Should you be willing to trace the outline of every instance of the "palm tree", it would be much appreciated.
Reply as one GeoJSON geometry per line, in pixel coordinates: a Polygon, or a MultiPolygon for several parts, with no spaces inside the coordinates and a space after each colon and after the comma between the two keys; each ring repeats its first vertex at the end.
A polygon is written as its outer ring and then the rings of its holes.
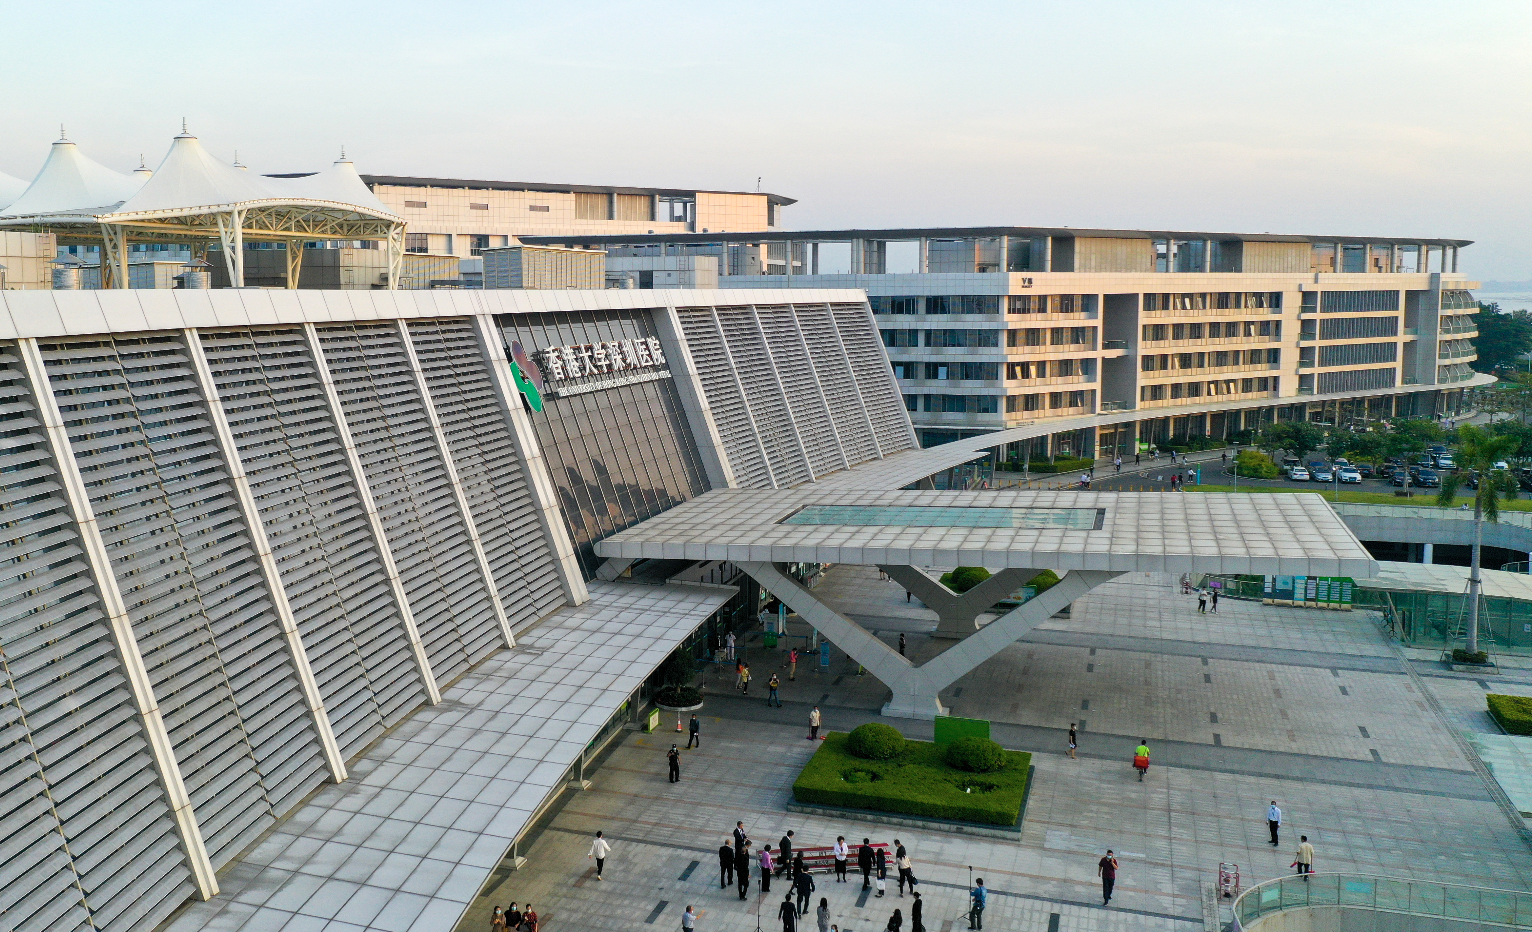
{"type": "Polygon", "coordinates": [[[1493,435],[1478,426],[1466,425],[1457,429],[1460,442],[1456,458],[1460,471],[1443,476],[1437,502],[1438,506],[1453,506],[1466,470],[1476,471],[1480,479],[1474,497],[1474,542],[1472,548],[1467,636],[1467,652],[1472,655],[1478,653],[1478,621],[1481,592],[1480,568],[1482,525],[1485,520],[1498,523],[1500,500],[1516,498],[1519,488],[1517,481],[1505,470],[1496,470],[1492,466],[1513,454],[1519,444],[1511,436],[1493,435]]]}

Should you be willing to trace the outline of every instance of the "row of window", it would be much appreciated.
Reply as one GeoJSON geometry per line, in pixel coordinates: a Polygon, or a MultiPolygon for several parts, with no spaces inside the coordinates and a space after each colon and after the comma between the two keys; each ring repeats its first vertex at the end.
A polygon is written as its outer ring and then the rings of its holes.
{"type": "Polygon", "coordinates": [[[1302,312],[1312,312],[1317,309],[1323,313],[1348,313],[1397,312],[1400,308],[1400,292],[1396,290],[1366,290],[1362,291],[1347,291],[1305,292],[1302,297],[1302,312]]]}
{"type": "MultiPolygon", "coordinates": [[[[993,395],[907,394],[903,396],[906,409],[911,412],[985,414],[998,413],[1002,397],[993,395]]],[[[1004,396],[1004,406],[1007,413],[1088,407],[1093,404],[1094,390],[1073,390],[1004,396]]]]}
{"type": "Polygon", "coordinates": [[[1092,405],[1094,392],[1090,390],[1076,390],[1042,393],[1034,393],[1006,396],[1006,412],[1011,413],[1061,409],[1084,408],[1092,405]]]}
{"type": "Polygon", "coordinates": [[[1144,311],[1211,309],[1281,308],[1281,292],[1266,293],[1228,292],[1199,293],[1153,293],[1143,295],[1143,307],[1144,311]]]}
{"type": "Polygon", "coordinates": [[[905,379],[950,380],[983,380],[994,381],[999,379],[1000,367],[999,362],[893,362],[893,368],[896,378],[905,379]]]}
{"type": "Polygon", "coordinates": [[[991,295],[936,295],[932,296],[869,296],[869,303],[874,314],[908,315],[925,314],[943,315],[956,314],[985,314],[994,315],[999,313],[1001,296],[991,295]]]}
{"type": "Polygon", "coordinates": [[[1163,400],[1239,394],[1253,392],[1278,392],[1279,377],[1253,377],[1238,379],[1224,379],[1178,383],[1146,385],[1141,387],[1141,401],[1159,401],[1163,400]]]}
{"type": "Polygon", "coordinates": [[[1265,349],[1237,350],[1164,354],[1146,354],[1141,357],[1141,371],[1148,372],[1178,369],[1197,369],[1209,367],[1222,367],[1248,365],[1274,365],[1280,363],[1280,349],[1265,349]]]}
{"type": "Polygon", "coordinates": [[[1094,348],[1096,327],[1056,327],[1054,328],[1030,328],[1012,329],[1007,331],[1007,347],[1060,346],[1077,346],[1087,348],[1094,348]]]}
{"type": "Polygon", "coordinates": [[[1257,321],[1221,321],[1166,324],[1146,324],[1142,326],[1142,338],[1145,342],[1171,340],[1267,337],[1281,338],[1281,320],[1262,320],[1257,321]]]}
{"type": "Polygon", "coordinates": [[[1061,378],[1081,376],[1088,377],[1094,373],[1096,360],[1089,358],[1083,359],[1070,359],[1046,360],[1006,363],[1007,379],[1061,378]]]}
{"type": "MultiPolygon", "coordinates": [[[[1386,338],[1399,336],[1399,319],[1396,315],[1388,317],[1344,317],[1320,319],[1318,333],[1321,340],[1386,338]]],[[[1312,334],[1305,334],[1307,338],[1312,338],[1312,334]]]]}
{"type": "Polygon", "coordinates": [[[1396,362],[1398,357],[1398,344],[1393,342],[1361,343],[1318,346],[1318,364],[1322,367],[1371,364],[1396,362]]]}
{"type": "Polygon", "coordinates": [[[1393,366],[1379,369],[1351,370],[1318,374],[1317,389],[1320,394],[1326,394],[1377,389],[1391,388],[1395,386],[1398,371],[1393,366]]]}
{"type": "Polygon", "coordinates": [[[1091,309],[1089,305],[1094,304],[1095,295],[1015,295],[1009,296],[1009,313],[1014,314],[1043,313],[1084,313],[1091,309]]]}

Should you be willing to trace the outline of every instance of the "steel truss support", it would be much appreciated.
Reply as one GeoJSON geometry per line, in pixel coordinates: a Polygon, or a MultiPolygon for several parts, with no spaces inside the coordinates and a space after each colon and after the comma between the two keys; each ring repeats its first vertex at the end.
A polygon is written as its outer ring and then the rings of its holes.
{"type": "Polygon", "coordinates": [[[244,211],[236,210],[226,214],[218,214],[216,218],[220,242],[231,287],[244,287],[243,225],[244,211]]]}
{"type": "Polygon", "coordinates": [[[290,290],[297,289],[299,285],[304,246],[304,240],[287,240],[286,245],[286,288],[290,290]]]}
{"type": "Polygon", "coordinates": [[[821,602],[816,595],[771,563],[746,561],[737,565],[893,690],[893,696],[881,711],[884,715],[928,720],[947,712],[939,700],[939,692],[1023,636],[1065,606],[1122,573],[1112,571],[1072,570],[1048,590],[976,631],[926,663],[916,666],[867,630],[821,602]]]}
{"type": "Polygon", "coordinates": [[[101,224],[102,244],[102,254],[100,266],[101,288],[130,288],[128,269],[128,247],[125,228],[114,224],[101,224]]]}
{"type": "Polygon", "coordinates": [[[938,614],[939,621],[934,637],[960,640],[978,631],[977,616],[1020,587],[1040,571],[1034,569],[1006,568],[964,593],[958,595],[919,567],[880,565],[879,568],[938,614]]]}
{"type": "Polygon", "coordinates": [[[386,244],[388,267],[388,290],[397,290],[402,273],[402,265],[404,250],[405,223],[391,225],[388,231],[386,244]]]}

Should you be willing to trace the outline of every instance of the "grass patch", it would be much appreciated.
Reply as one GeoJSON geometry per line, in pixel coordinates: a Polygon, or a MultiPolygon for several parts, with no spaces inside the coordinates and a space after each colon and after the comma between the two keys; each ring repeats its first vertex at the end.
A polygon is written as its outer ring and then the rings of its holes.
{"type": "Polygon", "coordinates": [[[1489,712],[1508,733],[1515,735],[1532,735],[1532,698],[1497,694],[1490,694],[1486,696],[1489,712]]]}
{"type": "Polygon", "coordinates": [[[1027,787],[1031,754],[1006,750],[1003,769],[986,773],[969,773],[946,765],[941,747],[929,742],[907,741],[902,752],[890,760],[868,760],[851,755],[846,747],[848,735],[830,732],[793,785],[794,799],[801,803],[845,807],[975,823],[1014,826],[1019,818],[1027,787]]]}

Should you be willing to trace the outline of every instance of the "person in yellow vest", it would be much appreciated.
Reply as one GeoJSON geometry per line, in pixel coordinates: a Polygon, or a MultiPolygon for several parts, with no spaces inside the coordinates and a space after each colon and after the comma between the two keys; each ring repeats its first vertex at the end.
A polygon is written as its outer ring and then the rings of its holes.
{"type": "Polygon", "coordinates": [[[1301,835],[1300,840],[1295,857],[1294,866],[1298,875],[1302,875],[1307,883],[1308,874],[1312,873],[1312,867],[1314,855],[1314,850],[1306,835],[1301,835]]]}

